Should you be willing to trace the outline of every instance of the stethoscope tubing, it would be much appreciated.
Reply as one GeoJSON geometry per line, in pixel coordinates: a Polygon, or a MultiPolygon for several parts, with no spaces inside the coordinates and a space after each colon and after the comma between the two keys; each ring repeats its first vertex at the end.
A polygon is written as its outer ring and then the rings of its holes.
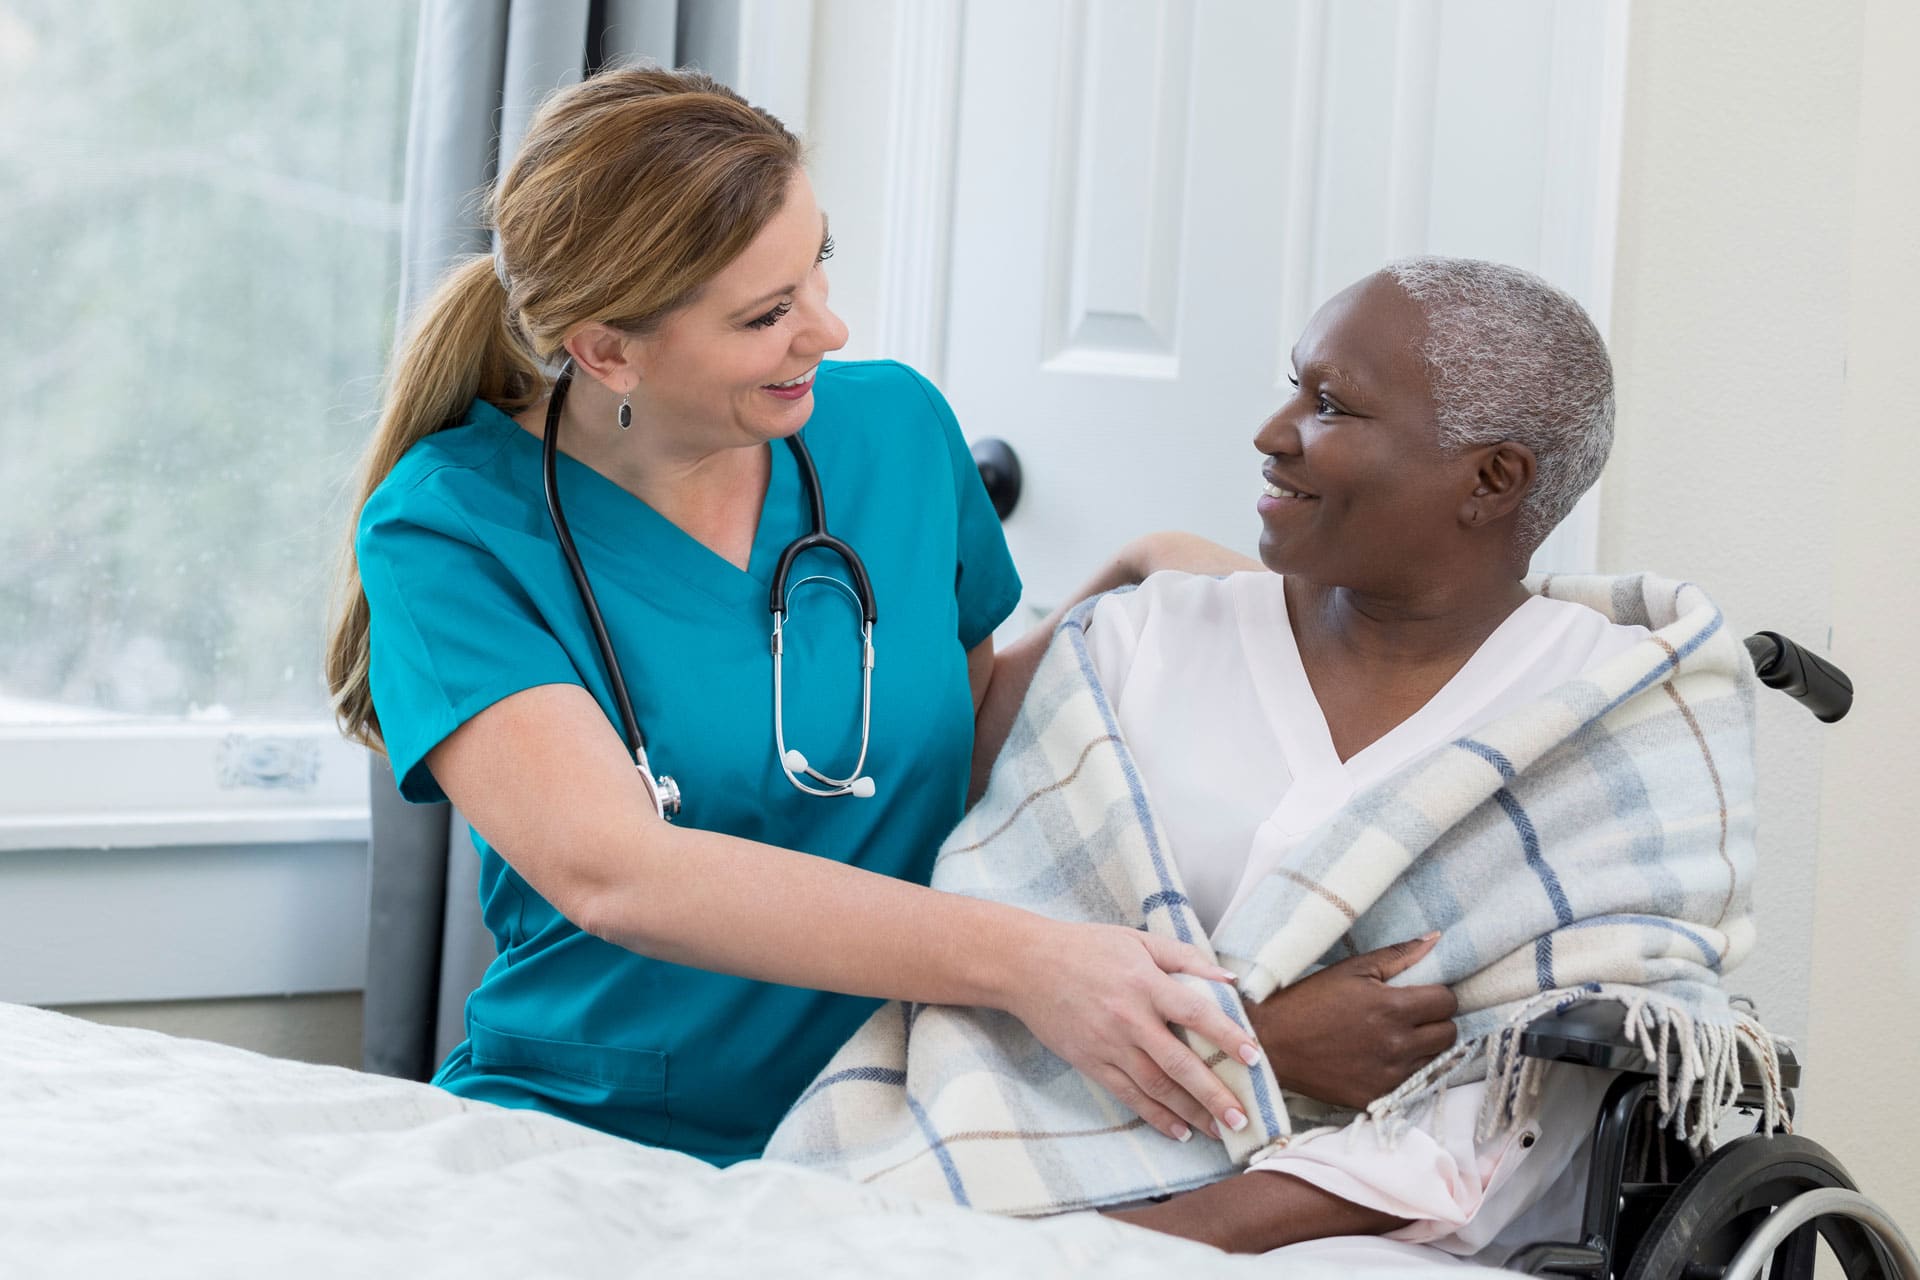
{"type": "Polygon", "coordinates": [[[629,753],[637,758],[645,754],[645,741],[633,710],[627,687],[605,623],[561,507],[557,479],[557,443],[562,410],[576,365],[570,355],[558,371],[549,399],[543,445],[543,483],[547,509],[606,667],[629,753]]]}
{"type": "MultiPolygon", "coordinates": [[[[829,533],[817,468],[798,432],[785,438],[797,468],[809,509],[810,530],[785,546],[777,562],[770,589],[769,606],[772,619],[772,642],[775,748],[781,770],[791,784],[807,794],[825,798],[872,795],[872,781],[862,776],[870,744],[873,655],[872,631],[878,615],[874,594],[864,562],[849,544],[829,533]],[[830,777],[803,761],[797,769],[789,764],[784,738],[783,695],[783,629],[788,610],[790,569],[801,554],[817,548],[839,556],[853,581],[851,586],[825,574],[802,579],[798,586],[817,579],[831,583],[850,594],[861,615],[862,676],[860,753],[852,774],[844,779],[830,777]],[[823,785],[810,785],[800,774],[823,785]]],[[[566,520],[559,497],[557,475],[558,437],[564,402],[576,365],[569,355],[557,372],[548,402],[543,440],[543,487],[549,515],[605,666],[625,740],[660,816],[670,819],[680,806],[679,789],[670,777],[653,777],[647,757],[646,746],[608,630],[566,520]]]]}
{"type": "MultiPolygon", "coordinates": [[[[874,664],[874,651],[871,638],[872,624],[863,620],[861,628],[862,652],[861,745],[859,756],[851,773],[845,778],[832,777],[805,762],[796,768],[790,761],[784,737],[783,712],[783,665],[785,601],[782,610],[775,612],[773,635],[775,746],[784,773],[795,787],[810,794],[828,798],[855,793],[856,784],[861,781],[870,743],[871,683],[874,664]],[[828,790],[807,785],[798,775],[812,778],[828,790]]],[[[848,595],[859,608],[860,601],[851,588],[836,578],[824,574],[810,576],[793,585],[797,588],[815,580],[830,584],[848,595]]]]}

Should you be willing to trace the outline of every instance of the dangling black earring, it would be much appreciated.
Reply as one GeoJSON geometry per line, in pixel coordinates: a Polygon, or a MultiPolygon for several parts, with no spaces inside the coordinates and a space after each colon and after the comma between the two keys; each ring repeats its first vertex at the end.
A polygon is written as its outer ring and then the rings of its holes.
{"type": "Polygon", "coordinates": [[[632,426],[632,413],[630,403],[630,393],[624,396],[618,410],[617,419],[620,429],[627,430],[632,426]]]}

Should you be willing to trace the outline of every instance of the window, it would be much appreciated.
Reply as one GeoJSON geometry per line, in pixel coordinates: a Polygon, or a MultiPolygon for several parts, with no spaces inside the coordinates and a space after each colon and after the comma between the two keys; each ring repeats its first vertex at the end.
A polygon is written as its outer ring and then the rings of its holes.
{"type": "Polygon", "coordinates": [[[403,162],[418,5],[391,0],[198,0],[189,6],[132,0],[0,0],[0,331],[0,755],[0,847],[73,840],[90,843],[198,841],[234,814],[252,814],[229,834],[252,839],[268,815],[301,812],[330,839],[365,817],[364,767],[332,731],[320,669],[326,603],[353,463],[369,430],[394,322],[403,162]]]}

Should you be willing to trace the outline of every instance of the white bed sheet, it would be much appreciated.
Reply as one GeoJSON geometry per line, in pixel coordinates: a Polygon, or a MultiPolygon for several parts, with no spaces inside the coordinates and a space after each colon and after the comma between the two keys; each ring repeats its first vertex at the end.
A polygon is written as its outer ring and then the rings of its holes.
{"type": "MultiPolygon", "coordinates": [[[[225,1046],[93,1023],[23,1006],[0,1004],[0,1277],[410,1277],[749,1277],[770,1276],[951,1277],[1097,1274],[1107,1280],[1129,1277],[1354,1276],[1361,1259],[1237,1258],[1085,1214],[1023,1223],[884,1195],[796,1168],[754,1161],[723,1172],[676,1153],[642,1147],[546,1116],[463,1101],[429,1086],[257,1055],[225,1046]]],[[[1435,1268],[1389,1258],[1363,1269],[1384,1278],[1436,1275],[1435,1268]]],[[[1504,1273],[1446,1266],[1446,1275],[1504,1273]]]]}

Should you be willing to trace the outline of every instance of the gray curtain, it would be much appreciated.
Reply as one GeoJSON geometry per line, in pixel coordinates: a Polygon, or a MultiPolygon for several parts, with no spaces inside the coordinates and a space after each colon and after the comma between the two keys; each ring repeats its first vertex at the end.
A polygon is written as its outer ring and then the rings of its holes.
{"type": "MultiPolygon", "coordinates": [[[[480,224],[481,196],[522,139],[534,108],[545,95],[609,63],[645,57],[667,65],[698,64],[722,80],[732,80],[737,64],[737,4],[732,0],[427,0],[422,12],[408,135],[401,251],[400,318],[403,325],[451,262],[463,254],[491,251],[490,238],[480,224]]],[[[463,818],[445,805],[413,806],[399,799],[386,759],[375,755],[371,763],[370,930],[364,1009],[364,1067],[371,1072],[423,1080],[464,1036],[463,1005],[495,950],[479,916],[476,859],[463,818]]]]}

